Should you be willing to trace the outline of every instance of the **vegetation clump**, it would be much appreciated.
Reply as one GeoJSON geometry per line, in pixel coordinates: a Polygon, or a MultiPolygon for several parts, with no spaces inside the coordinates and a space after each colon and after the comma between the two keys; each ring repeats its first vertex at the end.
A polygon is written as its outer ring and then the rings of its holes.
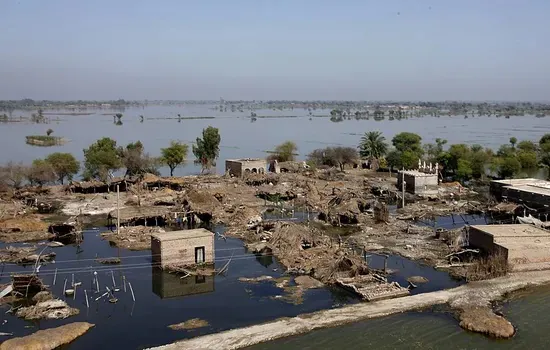
{"type": "Polygon", "coordinates": [[[197,163],[201,164],[201,172],[204,172],[208,170],[213,166],[215,166],[215,162],[219,155],[219,147],[221,140],[218,128],[209,126],[202,130],[202,138],[197,137],[196,144],[193,145],[192,150],[196,158],[197,163]]]}

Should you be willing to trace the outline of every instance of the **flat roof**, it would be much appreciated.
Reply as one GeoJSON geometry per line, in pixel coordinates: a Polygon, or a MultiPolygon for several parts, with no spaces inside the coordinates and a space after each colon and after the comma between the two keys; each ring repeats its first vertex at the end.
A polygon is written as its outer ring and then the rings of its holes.
{"type": "Polygon", "coordinates": [[[167,241],[185,239],[191,238],[206,237],[210,237],[214,235],[214,233],[203,228],[195,229],[164,232],[151,234],[152,237],[160,241],[167,241]]]}
{"type": "Polygon", "coordinates": [[[526,178],[522,179],[515,179],[495,180],[490,181],[492,182],[510,186],[527,184],[534,183],[542,181],[542,180],[537,179],[533,178],[526,178]]]}
{"type": "Polygon", "coordinates": [[[528,224],[504,224],[502,225],[472,225],[471,227],[489,234],[493,236],[496,242],[498,238],[513,237],[550,237],[550,231],[538,228],[532,225],[528,224]]]}
{"type": "Polygon", "coordinates": [[[418,177],[437,177],[437,174],[435,173],[426,173],[415,170],[411,170],[403,171],[402,170],[398,172],[400,173],[404,173],[404,174],[413,176],[418,177]]]}
{"type": "Polygon", "coordinates": [[[510,224],[508,225],[474,225],[473,227],[493,236],[493,240],[494,244],[504,247],[508,252],[508,261],[515,265],[527,264],[532,263],[550,262],[550,232],[528,224],[510,224]]]}
{"type": "Polygon", "coordinates": [[[261,161],[266,162],[265,160],[258,158],[243,158],[241,159],[226,159],[226,161],[239,162],[254,162],[261,161]]]}
{"type": "Polygon", "coordinates": [[[544,183],[538,183],[519,185],[509,186],[505,186],[505,188],[512,190],[525,192],[538,194],[546,196],[550,196],[550,182],[546,182],[548,183],[548,185],[544,183]]]}

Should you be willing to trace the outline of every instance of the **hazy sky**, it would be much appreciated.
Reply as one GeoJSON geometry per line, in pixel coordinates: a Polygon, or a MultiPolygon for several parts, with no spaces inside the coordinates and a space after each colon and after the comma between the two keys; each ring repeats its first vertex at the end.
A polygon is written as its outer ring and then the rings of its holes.
{"type": "Polygon", "coordinates": [[[361,100],[385,99],[398,100],[550,100],[550,1],[544,0],[270,0],[0,0],[0,99],[157,99],[338,99],[361,100]]]}

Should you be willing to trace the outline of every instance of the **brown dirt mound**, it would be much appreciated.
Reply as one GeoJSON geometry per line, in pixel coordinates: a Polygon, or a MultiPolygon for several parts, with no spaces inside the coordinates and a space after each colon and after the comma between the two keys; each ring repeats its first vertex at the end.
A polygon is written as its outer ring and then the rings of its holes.
{"type": "Polygon", "coordinates": [[[485,334],[492,337],[501,338],[509,338],[513,336],[515,332],[513,325],[503,317],[495,314],[492,310],[486,307],[470,307],[462,310],[460,314],[460,326],[465,329],[475,332],[485,334]]]}
{"type": "Polygon", "coordinates": [[[40,330],[28,336],[9,339],[3,342],[0,346],[0,350],[28,349],[39,350],[45,350],[54,349],[58,347],[71,342],[88,331],[88,330],[95,325],[85,322],[77,322],[54,328],[44,330],[40,330]]]}

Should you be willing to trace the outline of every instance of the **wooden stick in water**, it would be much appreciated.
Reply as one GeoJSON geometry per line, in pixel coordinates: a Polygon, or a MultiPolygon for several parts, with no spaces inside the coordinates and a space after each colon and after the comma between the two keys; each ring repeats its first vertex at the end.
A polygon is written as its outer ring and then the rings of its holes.
{"type": "Polygon", "coordinates": [[[56,267],[54,275],[53,284],[54,286],[56,284],[56,280],[57,272],[58,269],[56,267]]]}
{"type": "Polygon", "coordinates": [[[67,279],[64,280],[63,295],[65,295],[67,280],[67,279]]]}
{"type": "Polygon", "coordinates": [[[133,300],[135,303],[135,296],[133,290],[133,289],[130,282],[128,282],[128,284],[130,288],[133,300]]]}
{"type": "Polygon", "coordinates": [[[84,290],[86,301],[87,308],[89,308],[89,304],[87,292],[88,291],[84,290]]]}
{"type": "Polygon", "coordinates": [[[111,269],[112,278],[113,286],[114,289],[116,286],[115,280],[114,276],[114,273],[111,269]]]}
{"type": "Polygon", "coordinates": [[[127,292],[126,285],[126,278],[123,274],[123,282],[124,292],[127,292]]]}

